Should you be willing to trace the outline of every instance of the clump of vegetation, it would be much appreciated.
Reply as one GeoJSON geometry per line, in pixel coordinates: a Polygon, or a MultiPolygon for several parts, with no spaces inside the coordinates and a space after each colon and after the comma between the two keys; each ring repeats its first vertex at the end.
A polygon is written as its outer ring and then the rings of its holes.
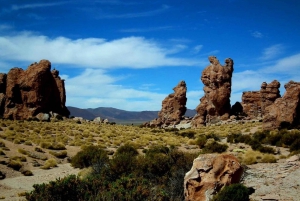
{"type": "Polygon", "coordinates": [[[7,165],[9,167],[15,170],[19,171],[23,166],[22,162],[20,160],[16,160],[13,159],[9,160],[9,161],[7,165]]]}
{"type": "Polygon", "coordinates": [[[67,151],[63,150],[64,151],[49,151],[49,155],[50,154],[58,158],[63,158],[67,157],[67,151]]]}
{"type": "Polygon", "coordinates": [[[32,171],[28,170],[23,170],[21,173],[25,176],[32,176],[33,175],[32,171]]]}
{"type": "Polygon", "coordinates": [[[46,159],[45,164],[40,168],[43,169],[49,169],[55,167],[57,167],[57,161],[53,158],[51,158],[47,160],[46,159]]]}
{"type": "Polygon", "coordinates": [[[217,195],[213,197],[212,201],[249,201],[249,192],[248,188],[241,184],[232,184],[228,186],[225,186],[217,195]]]}
{"type": "Polygon", "coordinates": [[[221,153],[226,151],[228,147],[228,145],[219,143],[215,141],[213,141],[211,142],[206,144],[202,150],[203,153],[221,153]]]}

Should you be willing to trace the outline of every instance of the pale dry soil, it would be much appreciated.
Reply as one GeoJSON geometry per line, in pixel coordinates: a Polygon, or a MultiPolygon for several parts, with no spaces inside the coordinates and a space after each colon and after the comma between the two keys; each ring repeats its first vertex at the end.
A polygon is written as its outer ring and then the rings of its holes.
{"type": "MultiPolygon", "coordinates": [[[[6,166],[7,165],[0,164],[0,170],[6,174],[6,178],[0,181],[0,200],[14,201],[25,200],[25,198],[19,195],[20,193],[29,192],[33,190],[33,185],[36,184],[48,183],[50,181],[54,181],[59,178],[62,178],[69,175],[73,174],[77,175],[80,169],[71,167],[70,163],[67,162],[67,159],[57,159],[58,163],[58,166],[47,170],[42,169],[39,167],[33,167],[33,161],[36,161],[42,165],[43,165],[44,161],[32,158],[24,155],[27,160],[24,164],[24,168],[33,172],[33,176],[25,176],[18,171],[13,170],[13,169],[6,166]]],[[[6,156],[0,156],[0,161],[8,160],[8,157],[15,156],[22,156],[22,154],[17,151],[19,148],[24,149],[29,151],[33,151],[35,146],[29,146],[21,144],[13,144],[12,142],[1,139],[5,142],[5,146],[10,150],[8,151],[4,151],[6,154],[6,156]]],[[[66,146],[69,157],[74,156],[80,149],[80,147],[76,147],[66,146]]],[[[52,155],[48,154],[46,149],[42,149],[46,152],[42,154],[44,154],[49,158],[53,157],[52,155]]]]}

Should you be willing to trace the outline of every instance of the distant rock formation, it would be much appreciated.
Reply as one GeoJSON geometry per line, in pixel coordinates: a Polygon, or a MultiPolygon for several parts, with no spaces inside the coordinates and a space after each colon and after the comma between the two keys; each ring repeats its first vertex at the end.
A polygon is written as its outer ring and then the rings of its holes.
{"type": "Polygon", "coordinates": [[[42,60],[38,63],[34,63],[29,66],[27,70],[24,70],[20,68],[12,68],[7,74],[0,74],[0,114],[5,118],[19,120],[31,118],[36,116],[41,113],[45,113],[50,114],[50,112],[58,114],[67,117],[69,116],[69,112],[65,105],[66,97],[64,82],[59,76],[59,72],[56,70],[51,71],[51,63],[47,60],[42,60]]]}
{"type": "Polygon", "coordinates": [[[263,129],[268,130],[270,130],[280,128],[285,128],[299,126],[300,124],[300,82],[298,82],[290,81],[290,82],[284,85],[286,91],[283,96],[284,97],[278,98],[277,98],[273,104],[265,108],[265,114],[263,118],[263,129]]]}
{"type": "Polygon", "coordinates": [[[205,95],[200,99],[201,103],[196,108],[197,113],[193,119],[192,124],[193,127],[199,127],[211,123],[215,123],[221,120],[225,120],[229,118],[231,106],[230,105],[231,85],[231,81],[233,70],[233,60],[228,57],[225,61],[225,65],[223,66],[219,63],[218,59],[214,56],[209,56],[210,65],[205,68],[202,73],[201,79],[204,85],[204,89],[205,95]]]}
{"type": "Polygon", "coordinates": [[[214,154],[205,154],[200,156],[194,160],[193,165],[190,171],[186,173],[184,180],[184,192],[186,201],[206,201],[211,199],[213,195],[221,190],[225,186],[235,183],[239,183],[240,180],[243,173],[243,169],[239,162],[237,158],[231,155],[227,154],[220,155],[214,154]]]}
{"type": "Polygon", "coordinates": [[[242,99],[243,112],[251,119],[259,117],[263,117],[265,113],[265,108],[274,103],[276,99],[280,97],[280,93],[279,89],[280,87],[280,83],[276,80],[275,80],[268,84],[265,82],[262,83],[260,91],[253,91],[243,92],[242,99]]]}
{"type": "Polygon", "coordinates": [[[177,86],[173,88],[173,89],[175,93],[169,94],[162,102],[162,108],[160,112],[158,114],[158,118],[150,122],[150,126],[161,127],[165,127],[178,124],[183,118],[183,116],[187,110],[186,105],[187,100],[186,95],[187,89],[185,81],[180,81],[177,86]]]}

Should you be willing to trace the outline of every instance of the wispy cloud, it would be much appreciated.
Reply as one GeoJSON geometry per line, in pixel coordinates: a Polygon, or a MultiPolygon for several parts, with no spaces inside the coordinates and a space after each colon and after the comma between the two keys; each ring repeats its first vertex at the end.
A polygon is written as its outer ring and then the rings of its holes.
{"type": "Polygon", "coordinates": [[[252,36],[256,38],[263,38],[263,34],[262,33],[258,31],[255,31],[251,33],[252,36]]]}
{"type": "Polygon", "coordinates": [[[186,47],[180,44],[174,44],[170,47],[166,48],[162,45],[152,40],[148,40],[142,37],[128,37],[109,41],[102,38],[89,38],[73,40],[65,37],[49,38],[42,35],[36,35],[29,32],[25,32],[11,36],[0,36],[0,57],[3,61],[8,60],[27,61],[31,62],[41,59],[48,59],[53,62],[61,64],[71,64],[79,67],[108,68],[120,68],[124,67],[131,68],[149,68],[163,66],[193,66],[201,64],[200,60],[189,59],[172,56],[174,54],[185,49],[186,47]]]}
{"type": "Polygon", "coordinates": [[[194,52],[193,50],[194,54],[198,54],[201,50],[203,47],[203,45],[198,45],[194,47],[194,52]]]}
{"type": "Polygon", "coordinates": [[[281,44],[277,44],[275,45],[274,45],[270,47],[264,49],[262,55],[260,59],[263,60],[268,60],[273,59],[282,53],[284,49],[284,46],[281,44]]]}
{"type": "Polygon", "coordinates": [[[123,18],[131,18],[146,17],[153,16],[161,13],[164,12],[170,8],[170,6],[166,5],[161,6],[163,7],[153,10],[146,11],[142,12],[132,13],[118,14],[104,15],[97,17],[100,19],[106,19],[123,18]]]}
{"type": "Polygon", "coordinates": [[[47,7],[61,5],[69,2],[67,1],[62,1],[64,2],[48,3],[41,3],[31,4],[27,4],[17,5],[15,4],[11,6],[10,10],[15,11],[23,9],[29,9],[34,8],[47,7]]]}

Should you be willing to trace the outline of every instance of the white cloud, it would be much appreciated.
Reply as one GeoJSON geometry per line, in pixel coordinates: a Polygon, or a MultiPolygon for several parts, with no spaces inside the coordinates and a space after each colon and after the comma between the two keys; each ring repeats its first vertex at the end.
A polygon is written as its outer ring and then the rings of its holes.
{"type": "Polygon", "coordinates": [[[170,56],[186,48],[180,44],[174,45],[172,48],[166,49],[154,41],[146,39],[142,37],[129,37],[108,41],[102,38],[89,38],[73,40],[65,37],[50,38],[46,36],[34,34],[30,32],[25,32],[10,36],[0,36],[0,59],[4,60],[35,61],[42,59],[48,59],[52,62],[62,64],[70,64],[81,67],[106,68],[118,68],[122,67],[137,68],[146,68],[162,66],[190,66],[199,65],[200,61],[174,57],[170,56]]]}
{"type": "Polygon", "coordinates": [[[284,49],[284,46],[281,44],[277,44],[272,46],[271,47],[265,48],[262,54],[263,54],[261,58],[259,59],[264,60],[268,60],[272,59],[276,57],[282,53],[284,49]]]}
{"type": "Polygon", "coordinates": [[[262,33],[258,31],[255,31],[251,33],[253,37],[258,38],[262,38],[263,36],[263,34],[262,33]]]}
{"type": "Polygon", "coordinates": [[[275,73],[279,73],[289,75],[293,75],[293,77],[296,73],[296,75],[300,73],[300,53],[289,56],[278,60],[274,65],[266,67],[267,68],[263,69],[263,72],[275,73]]]}
{"type": "Polygon", "coordinates": [[[65,84],[67,96],[67,101],[66,105],[71,106],[82,108],[95,108],[100,106],[105,107],[113,107],[131,111],[150,110],[160,110],[162,101],[166,96],[166,94],[161,94],[143,90],[140,90],[128,88],[114,83],[121,78],[117,78],[110,76],[104,71],[100,69],[87,69],[81,74],[72,78],[63,75],[62,77],[66,79],[65,84]]]}

